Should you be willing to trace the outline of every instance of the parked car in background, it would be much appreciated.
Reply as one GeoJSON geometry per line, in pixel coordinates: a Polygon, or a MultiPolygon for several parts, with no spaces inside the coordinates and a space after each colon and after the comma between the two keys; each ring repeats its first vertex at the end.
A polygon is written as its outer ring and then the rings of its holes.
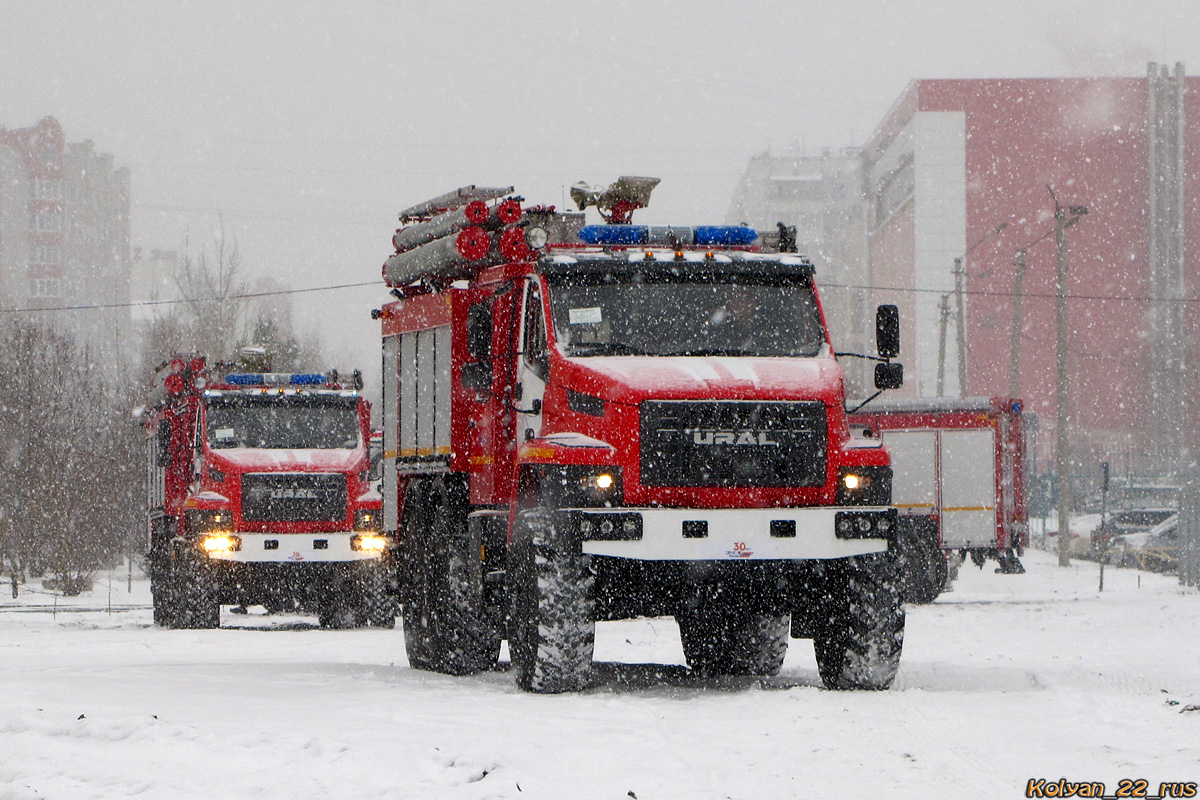
{"type": "Polygon", "coordinates": [[[1121,537],[1146,532],[1177,516],[1177,511],[1172,508],[1144,508],[1142,509],[1126,509],[1109,512],[1102,524],[1096,525],[1089,533],[1073,537],[1070,546],[1070,552],[1073,557],[1098,560],[1103,552],[1106,538],[1109,545],[1109,563],[1118,563],[1111,556],[1114,542],[1121,537]]]}
{"type": "Polygon", "coordinates": [[[1178,513],[1172,513],[1152,528],[1138,532],[1114,536],[1110,543],[1109,552],[1109,562],[1121,567],[1134,568],[1165,573],[1175,572],[1178,566],[1179,550],[1178,513]]]}

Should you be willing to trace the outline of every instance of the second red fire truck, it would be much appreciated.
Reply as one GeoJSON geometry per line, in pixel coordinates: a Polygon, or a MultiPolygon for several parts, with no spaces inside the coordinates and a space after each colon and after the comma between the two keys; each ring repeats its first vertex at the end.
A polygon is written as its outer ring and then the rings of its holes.
{"type": "Polygon", "coordinates": [[[198,356],[177,356],[159,368],[150,402],[142,415],[148,450],[149,565],[156,623],[171,628],[216,628],[220,623],[220,605],[264,605],[269,610],[315,611],[323,627],[394,626],[396,613],[387,541],[380,529],[380,498],[369,479],[369,406],[360,393],[361,379],[342,383],[336,374],[236,372],[198,356]]]}
{"type": "MultiPolygon", "coordinates": [[[[629,213],[645,205],[655,179],[625,178],[604,191],[571,190],[580,207],[595,205],[608,224],[585,225],[584,215],[522,205],[509,188],[467,187],[406,210],[383,273],[397,299],[374,312],[383,325],[383,528],[397,541],[407,654],[412,667],[462,674],[492,668],[506,638],[519,686],[537,692],[571,691],[587,685],[596,621],[645,616],[674,616],[690,668],[702,674],[772,674],[780,669],[790,636],[813,638],[822,681],[836,689],[886,689],[897,672],[904,626],[894,551],[896,529],[888,451],[880,440],[850,435],[841,366],[830,341],[809,261],[793,252],[793,231],[761,233],[741,226],[651,227],[630,224],[629,213]]],[[[877,388],[897,388],[902,381],[896,308],[885,305],[877,316],[877,388]]]]}

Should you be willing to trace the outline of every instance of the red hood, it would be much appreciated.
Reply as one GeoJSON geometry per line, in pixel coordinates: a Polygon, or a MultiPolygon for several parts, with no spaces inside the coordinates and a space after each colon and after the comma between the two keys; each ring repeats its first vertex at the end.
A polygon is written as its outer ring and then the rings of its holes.
{"type": "Polygon", "coordinates": [[[360,471],[367,468],[367,455],[364,449],[270,449],[230,448],[209,451],[209,457],[212,465],[226,471],[247,472],[337,472],[348,473],[360,471]]]}
{"type": "Polygon", "coordinates": [[[646,399],[748,399],[819,400],[828,405],[840,405],[844,402],[841,367],[833,357],[801,358],[596,356],[564,359],[565,384],[574,389],[615,402],[635,404],[646,399]]]}

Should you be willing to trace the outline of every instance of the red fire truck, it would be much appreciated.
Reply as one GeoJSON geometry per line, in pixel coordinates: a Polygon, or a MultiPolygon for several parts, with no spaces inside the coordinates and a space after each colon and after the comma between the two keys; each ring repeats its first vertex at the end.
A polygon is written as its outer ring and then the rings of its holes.
{"type": "Polygon", "coordinates": [[[1006,397],[978,398],[924,398],[882,401],[851,415],[851,425],[883,440],[891,452],[893,469],[893,501],[899,511],[900,551],[904,567],[904,595],[907,602],[931,602],[943,590],[948,577],[947,557],[970,557],[979,567],[989,558],[997,560],[1000,573],[1013,574],[1024,572],[1019,557],[1027,543],[1028,529],[1026,454],[1029,432],[1021,400],[1006,397]]]}
{"type": "Polygon", "coordinates": [[[360,396],[361,376],[342,383],[335,374],[233,373],[224,363],[209,367],[202,356],[177,356],[158,369],[151,400],[142,417],[148,449],[149,566],[156,624],[174,628],[214,628],[219,625],[221,604],[264,605],[270,610],[314,610],[324,627],[394,626],[396,611],[386,539],[380,531],[380,498],[368,478],[369,404],[360,396]]]}
{"type": "MultiPolygon", "coordinates": [[[[523,206],[510,187],[466,187],[404,211],[383,274],[397,299],[375,311],[383,333],[384,532],[398,542],[406,653],[412,667],[458,674],[493,668],[506,637],[518,685],[533,692],[574,691],[587,683],[596,621],[668,614],[677,620],[688,665],[701,674],[772,674],[780,668],[791,636],[813,638],[823,683],[837,689],[886,689],[897,671],[904,626],[893,553],[896,526],[888,452],[879,439],[851,436],[844,407],[843,371],[828,335],[809,260],[794,254],[794,230],[763,233],[739,226],[651,227],[630,224],[629,214],[646,204],[656,179],[624,178],[605,190],[572,189],[581,210],[595,204],[607,224],[586,226],[584,214],[523,206]]],[[[893,389],[902,383],[896,309],[890,305],[878,312],[876,385],[893,389]]]]}

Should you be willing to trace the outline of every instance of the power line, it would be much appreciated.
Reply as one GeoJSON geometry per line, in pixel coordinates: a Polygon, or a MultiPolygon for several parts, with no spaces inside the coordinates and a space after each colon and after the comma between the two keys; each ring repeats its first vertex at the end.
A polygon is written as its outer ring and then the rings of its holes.
{"type": "MultiPolygon", "coordinates": [[[[380,281],[361,282],[292,289],[245,293],[221,297],[144,301],[133,302],[50,307],[0,308],[0,314],[93,310],[168,305],[195,302],[217,302],[229,300],[320,292],[374,286],[383,287],[380,281]]],[[[1143,303],[1200,303],[1200,298],[1157,298],[1141,296],[1067,294],[1065,299],[1074,300],[1136,302],[1143,303]]],[[[842,289],[868,291],[942,295],[947,293],[942,289],[933,289],[824,283],[822,289],[842,289]]],[[[983,297],[1015,297],[1014,292],[1005,291],[966,290],[964,294],[983,297]]],[[[1036,293],[1024,292],[1022,296],[1026,298],[1055,299],[1055,293],[1036,293]]]]}
{"type": "Polygon", "coordinates": [[[241,299],[328,291],[381,285],[380,281],[363,282],[294,289],[254,292],[218,297],[212,297],[115,303],[37,308],[33,307],[8,309],[0,309],[0,313],[62,312],[68,311],[111,309],[150,306],[173,305],[184,303],[213,302],[241,299]]]}

